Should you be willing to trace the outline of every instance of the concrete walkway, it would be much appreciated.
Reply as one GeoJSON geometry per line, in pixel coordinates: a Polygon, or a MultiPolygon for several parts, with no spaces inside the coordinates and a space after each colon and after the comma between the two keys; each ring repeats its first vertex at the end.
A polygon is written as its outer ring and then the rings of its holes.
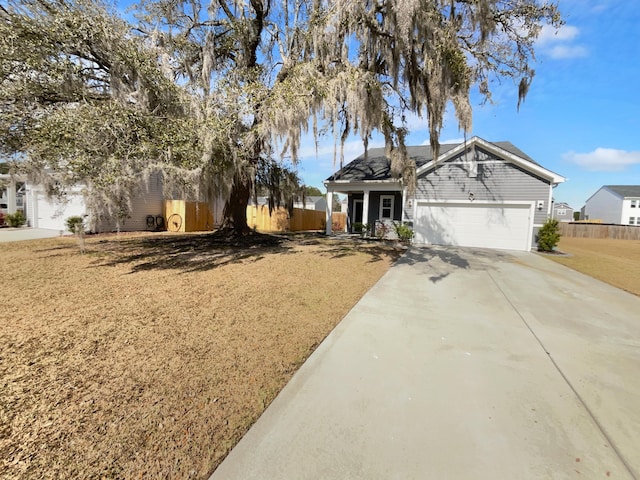
{"type": "Polygon", "coordinates": [[[493,479],[640,478],[640,299],[531,253],[510,253],[482,250],[432,248],[410,250],[362,299],[314,353],[212,476],[211,480],[234,479],[493,479]]]}
{"type": "Polygon", "coordinates": [[[60,230],[45,229],[22,227],[24,228],[0,228],[0,243],[5,242],[9,242],[27,240],[56,237],[61,235],[60,230]]]}

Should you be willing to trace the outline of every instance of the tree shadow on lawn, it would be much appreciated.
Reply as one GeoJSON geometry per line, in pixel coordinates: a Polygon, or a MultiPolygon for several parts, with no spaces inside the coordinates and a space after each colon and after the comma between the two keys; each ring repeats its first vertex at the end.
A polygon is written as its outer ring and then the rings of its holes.
{"type": "Polygon", "coordinates": [[[92,253],[100,256],[93,265],[97,266],[131,265],[131,273],[158,270],[177,270],[186,273],[206,271],[234,263],[256,262],[268,255],[277,254],[281,255],[294,254],[297,246],[318,246],[321,255],[327,254],[336,259],[355,254],[361,251],[371,256],[371,262],[382,261],[384,256],[392,255],[399,256],[399,253],[383,248],[360,248],[354,241],[336,241],[315,233],[299,234],[279,234],[275,235],[255,233],[241,237],[230,237],[218,232],[202,234],[160,236],[126,239],[101,240],[91,246],[92,253]]]}

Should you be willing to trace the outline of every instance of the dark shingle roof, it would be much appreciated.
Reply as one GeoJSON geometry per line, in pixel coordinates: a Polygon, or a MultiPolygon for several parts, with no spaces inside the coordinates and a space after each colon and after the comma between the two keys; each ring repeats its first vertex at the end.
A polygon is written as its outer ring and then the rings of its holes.
{"type": "Polygon", "coordinates": [[[640,185],[606,185],[605,188],[609,189],[618,195],[624,198],[629,197],[640,197],[640,185]]]}
{"type": "MultiPolygon", "coordinates": [[[[391,178],[390,161],[385,154],[385,148],[373,148],[368,150],[366,160],[364,153],[343,167],[327,179],[327,181],[347,180],[352,181],[383,180],[391,178]]],[[[431,147],[427,145],[420,146],[410,146],[406,147],[410,158],[415,159],[417,169],[433,160],[433,153],[431,147]]],[[[508,152],[518,156],[532,163],[537,164],[533,159],[509,142],[489,142],[494,145],[508,152]]],[[[440,144],[440,155],[442,155],[461,144],[462,143],[440,144]]]]}

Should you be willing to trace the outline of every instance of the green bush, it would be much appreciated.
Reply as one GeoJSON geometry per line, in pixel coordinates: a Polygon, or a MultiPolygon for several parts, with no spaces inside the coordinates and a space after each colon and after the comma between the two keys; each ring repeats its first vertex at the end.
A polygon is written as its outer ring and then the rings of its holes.
{"type": "Polygon", "coordinates": [[[84,233],[84,221],[83,217],[79,216],[72,216],[65,219],[65,223],[67,230],[74,234],[80,233],[84,233]]]}
{"type": "Polygon", "coordinates": [[[540,229],[538,232],[538,251],[551,252],[557,245],[560,239],[558,220],[554,219],[548,219],[540,229]]]}
{"type": "Polygon", "coordinates": [[[400,241],[408,243],[413,239],[415,233],[409,224],[405,223],[394,222],[394,229],[397,236],[400,241]]]}
{"type": "Polygon", "coordinates": [[[375,222],[375,237],[379,239],[385,239],[388,234],[390,230],[390,228],[388,224],[383,221],[379,220],[375,222]]]}
{"type": "Polygon", "coordinates": [[[22,211],[18,211],[12,214],[7,214],[5,218],[6,223],[11,227],[20,227],[26,224],[26,217],[22,211]]]}

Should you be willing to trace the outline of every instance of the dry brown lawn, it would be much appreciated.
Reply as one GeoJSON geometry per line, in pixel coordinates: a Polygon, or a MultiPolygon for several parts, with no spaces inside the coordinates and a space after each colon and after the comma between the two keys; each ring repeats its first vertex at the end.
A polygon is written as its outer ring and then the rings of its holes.
{"type": "Polygon", "coordinates": [[[601,239],[562,237],[558,247],[560,251],[570,254],[570,256],[557,256],[551,255],[547,257],[560,263],[617,287],[623,289],[640,296],[640,240],[601,239]]]}
{"type": "Polygon", "coordinates": [[[0,324],[0,478],[207,478],[309,355],[401,253],[390,245],[301,235],[263,244],[228,245],[209,235],[162,234],[94,237],[87,240],[87,254],[80,255],[73,237],[0,244],[0,274],[2,289],[0,324]]]}

